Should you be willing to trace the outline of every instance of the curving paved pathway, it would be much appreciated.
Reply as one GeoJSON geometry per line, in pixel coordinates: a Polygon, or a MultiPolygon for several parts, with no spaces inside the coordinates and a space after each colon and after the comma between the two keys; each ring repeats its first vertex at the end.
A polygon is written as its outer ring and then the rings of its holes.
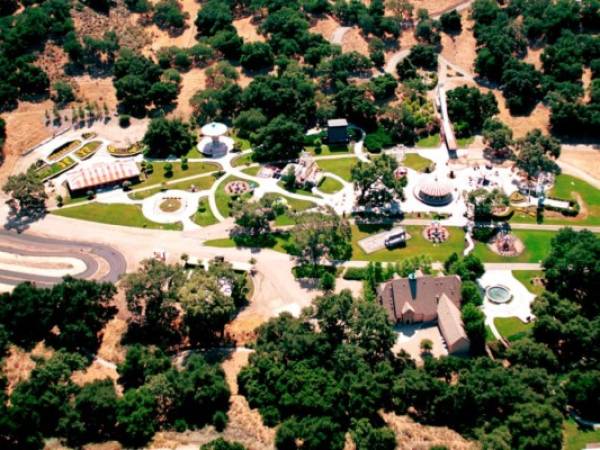
{"type": "MultiPolygon", "coordinates": [[[[49,257],[72,258],[82,261],[85,266],[84,270],[73,275],[73,277],[87,279],[95,278],[105,281],[116,282],[126,270],[126,261],[124,255],[109,245],[90,242],[82,242],[63,239],[55,239],[27,233],[18,234],[10,231],[0,230],[0,251],[24,256],[37,257],[49,257]],[[99,276],[100,271],[109,270],[106,274],[99,276]],[[101,259],[103,264],[98,264],[101,259]]],[[[17,265],[14,270],[0,270],[0,284],[15,285],[24,281],[30,281],[45,286],[53,285],[61,281],[62,276],[53,276],[17,270],[17,265]]]]}

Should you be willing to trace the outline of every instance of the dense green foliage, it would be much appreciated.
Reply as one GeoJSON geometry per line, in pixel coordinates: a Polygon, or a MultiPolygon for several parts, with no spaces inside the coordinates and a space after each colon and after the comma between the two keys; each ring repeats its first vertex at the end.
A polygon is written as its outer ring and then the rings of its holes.
{"type": "Polygon", "coordinates": [[[300,438],[304,443],[303,448],[316,449],[320,448],[341,449],[344,445],[344,434],[352,425],[352,419],[366,419],[367,423],[354,424],[362,445],[365,440],[389,439],[385,437],[370,437],[369,422],[378,408],[389,404],[389,391],[393,378],[394,366],[403,366],[403,361],[394,359],[389,350],[394,340],[392,328],[383,309],[376,304],[353,298],[348,290],[336,295],[328,295],[318,298],[310,315],[297,319],[286,313],[259,327],[256,351],[250,358],[250,365],[241,370],[239,377],[240,389],[247,397],[252,407],[258,407],[266,423],[272,425],[281,423],[276,438],[277,448],[296,448],[295,439],[300,438]],[[316,330],[312,318],[318,322],[320,332],[316,330]]]}
{"type": "Polygon", "coordinates": [[[172,155],[179,156],[187,154],[194,145],[196,141],[195,135],[190,132],[188,125],[177,119],[173,120],[162,118],[152,120],[144,136],[143,141],[147,148],[146,154],[150,157],[159,158],[165,158],[172,155]]]}
{"type": "Polygon", "coordinates": [[[483,94],[479,89],[464,86],[448,91],[447,96],[448,114],[453,124],[457,137],[468,136],[476,134],[480,131],[485,121],[490,118],[498,112],[497,102],[492,93],[483,94]]]}
{"type": "Polygon", "coordinates": [[[56,348],[62,348],[68,351],[94,355],[99,345],[98,333],[117,310],[110,302],[117,289],[110,283],[97,283],[68,277],[52,288],[39,288],[30,283],[23,283],[17,286],[13,292],[0,295],[0,323],[8,335],[9,341],[26,348],[31,348],[38,342],[44,339],[56,348]]]}

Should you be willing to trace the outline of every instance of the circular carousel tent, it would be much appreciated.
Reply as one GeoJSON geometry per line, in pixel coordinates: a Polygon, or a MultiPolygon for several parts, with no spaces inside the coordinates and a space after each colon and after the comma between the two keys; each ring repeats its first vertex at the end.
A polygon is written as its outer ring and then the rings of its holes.
{"type": "Polygon", "coordinates": [[[422,202],[428,205],[435,206],[443,206],[452,202],[453,198],[453,188],[451,184],[437,178],[428,177],[418,185],[415,191],[415,196],[422,202]]]}

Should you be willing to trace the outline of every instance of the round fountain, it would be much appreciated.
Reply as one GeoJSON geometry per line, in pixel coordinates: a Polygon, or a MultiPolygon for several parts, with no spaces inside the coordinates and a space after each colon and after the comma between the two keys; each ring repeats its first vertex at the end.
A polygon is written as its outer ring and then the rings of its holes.
{"type": "Polygon", "coordinates": [[[214,157],[224,156],[227,152],[233,148],[233,140],[225,135],[228,129],[225,124],[217,122],[212,122],[202,126],[201,131],[202,135],[204,136],[197,146],[198,150],[207,156],[214,157]]]}
{"type": "Polygon", "coordinates": [[[507,286],[498,284],[487,287],[485,292],[486,298],[491,302],[497,304],[503,304],[507,303],[511,301],[513,297],[511,290],[507,286]]]}

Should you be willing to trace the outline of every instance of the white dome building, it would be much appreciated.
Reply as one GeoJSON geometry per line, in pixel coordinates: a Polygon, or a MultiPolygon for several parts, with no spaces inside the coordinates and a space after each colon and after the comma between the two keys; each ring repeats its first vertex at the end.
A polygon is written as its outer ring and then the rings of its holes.
{"type": "Polygon", "coordinates": [[[433,206],[444,206],[452,202],[453,198],[453,186],[448,182],[440,180],[436,177],[428,177],[421,182],[416,188],[414,193],[415,197],[425,204],[433,206]]]}

